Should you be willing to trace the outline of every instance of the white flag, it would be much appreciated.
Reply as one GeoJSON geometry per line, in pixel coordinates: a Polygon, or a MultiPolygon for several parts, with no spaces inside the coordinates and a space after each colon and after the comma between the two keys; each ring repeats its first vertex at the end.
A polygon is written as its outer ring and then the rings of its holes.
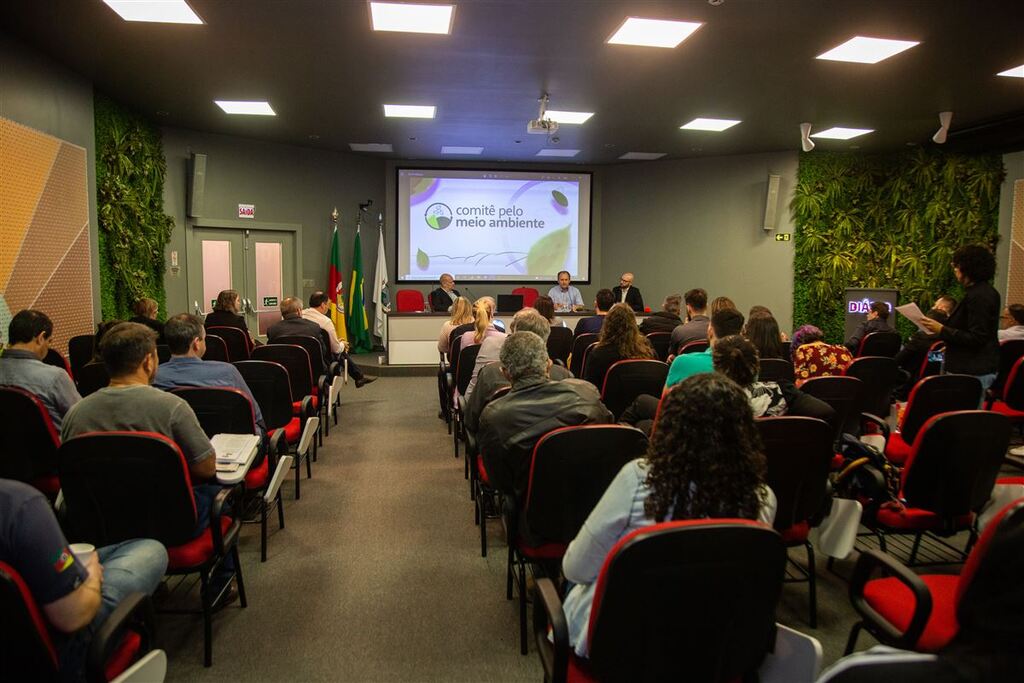
{"type": "Polygon", "coordinates": [[[385,249],[382,226],[379,226],[379,236],[378,251],[375,272],[375,281],[373,299],[375,306],[375,322],[374,331],[377,336],[384,340],[384,314],[390,311],[390,303],[388,287],[389,281],[386,262],[385,249]]]}

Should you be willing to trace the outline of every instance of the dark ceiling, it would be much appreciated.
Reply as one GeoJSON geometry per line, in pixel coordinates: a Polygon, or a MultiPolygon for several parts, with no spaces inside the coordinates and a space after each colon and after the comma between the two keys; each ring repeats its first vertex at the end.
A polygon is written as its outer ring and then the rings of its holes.
{"type": "Polygon", "coordinates": [[[396,159],[437,159],[442,145],[484,146],[483,160],[538,161],[537,150],[551,145],[545,137],[525,134],[526,121],[536,117],[539,93],[550,92],[552,109],[595,111],[595,116],[582,126],[561,126],[559,147],[583,150],[576,158],[554,163],[613,163],[625,151],[665,152],[672,158],[799,149],[799,123],[812,121],[816,132],[835,125],[876,129],[874,133],[849,141],[818,140],[818,149],[891,150],[930,142],[942,110],[954,111],[948,147],[1005,151],[1024,147],[1024,79],[997,77],[995,73],[1024,64],[1024,0],[727,0],[715,7],[704,0],[649,2],[586,0],[458,0],[451,36],[373,32],[367,2],[355,0],[187,0],[206,23],[202,26],[126,23],[99,0],[14,0],[0,8],[0,26],[92,80],[99,89],[168,125],[344,151],[350,142],[392,143],[396,159]],[[605,41],[627,16],[706,22],[675,50],[611,45],[605,41]],[[858,34],[921,41],[920,45],[875,66],[816,60],[815,56],[858,34]],[[213,99],[269,99],[277,117],[229,117],[214,105],[213,99]],[[382,103],[436,104],[435,120],[384,119],[382,103]],[[679,126],[697,116],[743,119],[742,123],[723,133],[680,131],[679,126]]]}

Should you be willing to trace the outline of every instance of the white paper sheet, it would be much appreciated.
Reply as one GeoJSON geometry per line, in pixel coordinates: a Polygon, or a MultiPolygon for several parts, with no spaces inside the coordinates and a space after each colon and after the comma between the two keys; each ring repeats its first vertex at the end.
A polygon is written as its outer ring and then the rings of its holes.
{"type": "Polygon", "coordinates": [[[922,332],[929,333],[928,329],[921,324],[921,319],[925,317],[919,308],[916,303],[909,303],[901,306],[898,306],[894,309],[901,314],[917,326],[922,332]]]}

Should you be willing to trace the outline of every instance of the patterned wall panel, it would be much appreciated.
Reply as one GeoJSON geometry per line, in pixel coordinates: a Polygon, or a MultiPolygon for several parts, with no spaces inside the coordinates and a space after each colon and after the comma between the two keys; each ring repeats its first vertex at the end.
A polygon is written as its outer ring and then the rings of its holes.
{"type": "Polygon", "coordinates": [[[1011,217],[1011,240],[1006,303],[1024,303],[1024,180],[1017,180],[1014,184],[1013,205],[1011,217]]]}
{"type": "Polygon", "coordinates": [[[54,322],[54,347],[65,353],[69,337],[93,332],[92,290],[88,206],[87,157],[85,149],[0,117],[0,230],[0,334],[5,340],[9,316],[24,308],[36,308],[47,313],[54,322]]]}

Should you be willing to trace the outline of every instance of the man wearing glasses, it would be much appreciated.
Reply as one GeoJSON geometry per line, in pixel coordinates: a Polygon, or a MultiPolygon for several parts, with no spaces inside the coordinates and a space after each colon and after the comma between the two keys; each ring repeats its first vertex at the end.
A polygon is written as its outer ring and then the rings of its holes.
{"type": "Polygon", "coordinates": [[[612,289],[612,292],[616,303],[626,303],[631,307],[634,312],[644,312],[644,303],[639,289],[633,286],[634,277],[633,273],[627,272],[621,275],[620,280],[620,284],[612,289]]]}

